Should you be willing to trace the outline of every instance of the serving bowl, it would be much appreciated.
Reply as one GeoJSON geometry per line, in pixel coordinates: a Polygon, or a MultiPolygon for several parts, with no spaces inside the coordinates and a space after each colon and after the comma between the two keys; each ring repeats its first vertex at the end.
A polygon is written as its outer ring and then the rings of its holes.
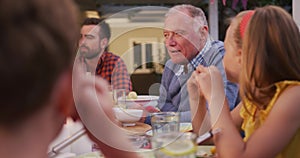
{"type": "Polygon", "coordinates": [[[143,110],[139,109],[131,109],[117,108],[113,108],[113,110],[117,119],[118,120],[123,123],[123,126],[134,126],[136,122],[137,122],[141,119],[143,112],[143,110]]]}
{"type": "Polygon", "coordinates": [[[158,103],[158,100],[159,96],[147,95],[138,95],[137,98],[134,99],[126,97],[125,99],[120,97],[118,101],[122,104],[126,104],[128,108],[129,107],[130,107],[136,104],[138,104],[144,107],[151,106],[156,107],[158,103]]]}

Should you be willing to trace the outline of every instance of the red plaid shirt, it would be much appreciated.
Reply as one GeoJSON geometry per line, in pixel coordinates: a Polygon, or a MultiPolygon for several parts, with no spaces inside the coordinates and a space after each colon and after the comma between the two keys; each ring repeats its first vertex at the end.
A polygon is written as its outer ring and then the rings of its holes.
{"type": "Polygon", "coordinates": [[[101,56],[98,62],[98,64],[96,68],[96,75],[100,75],[101,77],[105,79],[112,85],[114,89],[126,89],[127,93],[128,92],[132,90],[132,86],[129,74],[128,74],[126,66],[123,60],[118,56],[110,52],[106,52],[105,50],[101,56]]]}

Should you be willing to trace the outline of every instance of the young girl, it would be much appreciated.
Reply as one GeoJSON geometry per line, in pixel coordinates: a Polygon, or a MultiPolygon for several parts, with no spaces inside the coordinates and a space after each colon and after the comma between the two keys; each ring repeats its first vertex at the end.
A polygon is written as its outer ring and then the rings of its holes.
{"type": "Polygon", "coordinates": [[[201,123],[205,125],[203,113],[205,109],[205,99],[208,103],[208,108],[210,121],[213,130],[218,128],[222,131],[214,136],[214,142],[217,149],[217,153],[219,157],[241,158],[246,157],[252,158],[283,157],[293,158],[300,157],[300,151],[298,150],[300,143],[300,104],[298,100],[300,96],[300,35],[299,30],[292,18],[287,12],[280,8],[275,6],[268,6],[256,9],[252,17],[247,13],[239,20],[236,18],[228,29],[225,41],[225,46],[226,52],[224,62],[228,78],[240,84],[240,93],[242,101],[236,109],[230,113],[227,107],[227,103],[223,89],[222,79],[219,71],[214,67],[206,67],[199,66],[188,82],[189,94],[194,94],[199,91],[200,96],[190,95],[190,104],[193,116],[193,126],[196,132],[200,130],[201,123]],[[241,127],[245,132],[245,137],[243,141],[238,130],[241,127]],[[242,49],[236,42],[243,40],[242,49]],[[248,26],[245,32],[243,26],[248,26]],[[237,36],[242,36],[239,40],[237,36]]]}

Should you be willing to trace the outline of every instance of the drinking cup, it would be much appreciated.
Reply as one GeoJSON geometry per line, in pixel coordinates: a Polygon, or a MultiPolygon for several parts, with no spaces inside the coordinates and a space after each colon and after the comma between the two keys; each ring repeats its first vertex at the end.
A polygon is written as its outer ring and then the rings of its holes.
{"type": "Polygon", "coordinates": [[[175,132],[179,132],[180,124],[180,113],[178,112],[160,112],[156,113],[153,113],[151,116],[151,122],[153,135],[155,135],[161,133],[175,132]]]}
{"type": "Polygon", "coordinates": [[[196,158],[197,146],[195,142],[196,138],[196,134],[189,132],[185,133],[177,132],[171,132],[169,133],[161,133],[153,136],[151,140],[152,149],[156,158],[175,158],[173,157],[180,158],[196,158]]]}

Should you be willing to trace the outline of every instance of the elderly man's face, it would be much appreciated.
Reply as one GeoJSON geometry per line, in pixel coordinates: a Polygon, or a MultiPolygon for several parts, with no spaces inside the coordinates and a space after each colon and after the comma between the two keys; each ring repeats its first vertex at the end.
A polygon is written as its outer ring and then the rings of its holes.
{"type": "Polygon", "coordinates": [[[101,47],[101,40],[99,36],[100,27],[96,25],[83,25],[81,29],[81,37],[79,43],[79,50],[82,56],[88,59],[92,59],[98,56],[103,50],[101,47]]]}
{"type": "Polygon", "coordinates": [[[200,47],[200,38],[201,40],[199,29],[195,28],[193,18],[185,14],[179,12],[177,13],[173,13],[167,16],[165,20],[164,32],[165,42],[167,49],[172,61],[177,64],[186,64],[191,60],[198,54],[200,47]]]}

